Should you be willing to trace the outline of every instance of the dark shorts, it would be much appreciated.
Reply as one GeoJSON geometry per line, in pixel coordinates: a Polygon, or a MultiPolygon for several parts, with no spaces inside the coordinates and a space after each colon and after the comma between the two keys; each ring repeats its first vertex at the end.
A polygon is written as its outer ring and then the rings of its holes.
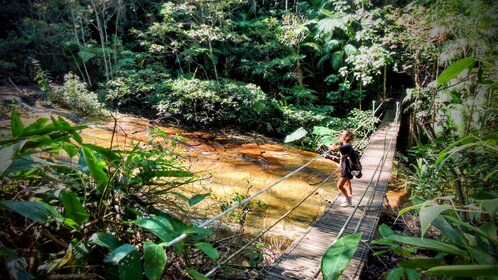
{"type": "Polygon", "coordinates": [[[341,177],[344,178],[353,179],[353,174],[352,176],[351,171],[348,164],[347,163],[346,159],[343,157],[342,156],[340,161],[341,171],[341,177]]]}

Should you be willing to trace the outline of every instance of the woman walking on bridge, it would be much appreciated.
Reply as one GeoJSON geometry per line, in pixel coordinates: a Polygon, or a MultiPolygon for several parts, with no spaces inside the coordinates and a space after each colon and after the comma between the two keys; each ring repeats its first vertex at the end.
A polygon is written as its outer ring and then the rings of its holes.
{"type": "Polygon", "coordinates": [[[338,190],[342,193],[344,197],[344,201],[340,206],[345,207],[352,206],[352,191],[351,180],[353,177],[351,167],[348,161],[348,156],[353,163],[357,163],[358,159],[351,143],[355,140],[355,134],[351,131],[345,130],[339,134],[339,143],[334,144],[329,146],[329,150],[336,151],[340,151],[341,156],[340,161],[341,171],[341,175],[338,181],[337,186],[338,190]]]}

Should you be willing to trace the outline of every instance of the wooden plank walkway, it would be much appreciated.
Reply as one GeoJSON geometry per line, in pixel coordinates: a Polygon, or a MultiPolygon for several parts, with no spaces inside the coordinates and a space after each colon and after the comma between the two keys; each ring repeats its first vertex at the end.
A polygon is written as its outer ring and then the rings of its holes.
{"type": "MultiPolygon", "coordinates": [[[[322,257],[328,248],[333,244],[344,225],[351,218],[342,235],[357,232],[363,232],[363,237],[351,263],[341,277],[341,279],[358,279],[367,257],[367,243],[371,241],[378,223],[390,175],[396,144],[396,140],[399,129],[399,123],[395,121],[395,110],[387,110],[379,129],[373,134],[367,147],[362,157],[363,177],[352,181],[353,191],[353,207],[340,207],[341,199],[335,199],[331,204],[302,237],[294,241],[274,265],[269,269],[265,279],[313,279],[319,270],[322,257]]],[[[321,273],[316,279],[322,279],[321,273]]]]}

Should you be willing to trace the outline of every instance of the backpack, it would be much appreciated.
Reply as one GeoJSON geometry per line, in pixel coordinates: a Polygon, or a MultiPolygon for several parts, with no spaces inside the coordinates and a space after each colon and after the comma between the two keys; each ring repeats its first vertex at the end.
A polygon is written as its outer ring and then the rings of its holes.
{"type": "Polygon", "coordinates": [[[347,157],[351,171],[351,174],[358,179],[362,177],[362,167],[361,163],[356,154],[354,150],[353,149],[353,153],[355,153],[356,161],[356,163],[353,163],[353,162],[349,156],[348,154],[347,157]]]}

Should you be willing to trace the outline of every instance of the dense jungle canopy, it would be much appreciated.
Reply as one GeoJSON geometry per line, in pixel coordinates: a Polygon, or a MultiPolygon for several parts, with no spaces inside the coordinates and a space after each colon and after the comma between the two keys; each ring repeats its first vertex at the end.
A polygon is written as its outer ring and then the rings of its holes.
{"type": "MultiPolygon", "coordinates": [[[[430,236],[436,243],[427,245],[405,237],[396,239],[391,229],[379,228],[383,237],[377,244],[388,246],[406,261],[389,272],[392,277],[415,279],[433,267],[457,265],[468,266],[432,271],[433,275],[459,275],[473,278],[497,275],[496,212],[498,174],[497,41],[498,10],[494,0],[381,1],[377,0],[187,0],[182,1],[138,0],[0,0],[0,82],[1,86],[34,87],[41,93],[35,98],[45,106],[65,108],[82,115],[99,117],[128,112],[157,122],[197,130],[235,129],[239,131],[254,131],[279,140],[300,128],[311,132],[296,145],[313,151],[322,143],[324,134],[364,124],[357,136],[368,135],[375,127],[371,109],[372,103],[401,101],[403,109],[402,146],[398,155],[397,182],[409,191],[416,215],[420,215],[422,236],[432,227],[439,229],[430,236]],[[436,251],[425,255],[424,261],[412,261],[417,249],[436,251]]],[[[152,145],[150,150],[140,150],[141,145],[126,153],[83,143],[77,131],[84,128],[83,124],[71,124],[61,119],[40,120],[30,125],[21,123],[22,114],[17,106],[1,103],[2,120],[9,118],[11,132],[1,140],[0,203],[2,235],[0,241],[1,279],[62,279],[55,276],[127,279],[203,279],[206,269],[220,257],[220,245],[209,242],[210,231],[161,211],[142,191],[160,182],[168,190],[199,180],[181,165],[163,146],[152,145]],[[186,230],[195,237],[167,251],[164,244],[186,230]],[[31,247],[21,251],[19,245],[30,239],[31,247]],[[25,228],[26,236],[16,240],[20,228],[25,228]],[[161,242],[148,241],[151,235],[159,238],[161,242]],[[59,159],[61,153],[76,161],[59,159]]],[[[248,257],[250,266],[227,269],[219,279],[228,279],[268,265],[260,246],[248,257]]],[[[207,194],[188,198],[175,194],[191,206],[205,198],[207,194]]],[[[165,136],[156,131],[156,140],[165,136]]]]}

